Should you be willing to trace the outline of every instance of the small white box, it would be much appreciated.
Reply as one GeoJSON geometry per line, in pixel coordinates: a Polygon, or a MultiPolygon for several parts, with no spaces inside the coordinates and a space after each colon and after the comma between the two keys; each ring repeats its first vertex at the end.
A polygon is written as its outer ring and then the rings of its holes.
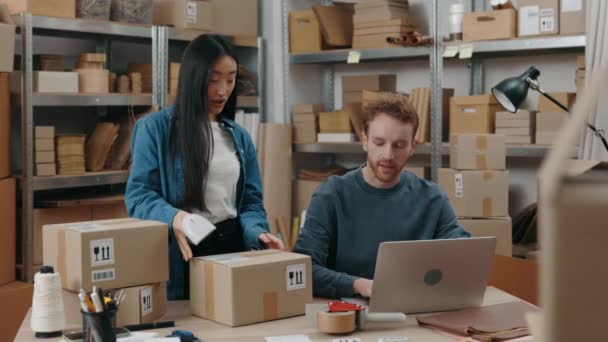
{"type": "Polygon", "coordinates": [[[78,73],[74,72],[37,71],[36,71],[34,73],[34,92],[43,93],[78,93],[78,73]]]}

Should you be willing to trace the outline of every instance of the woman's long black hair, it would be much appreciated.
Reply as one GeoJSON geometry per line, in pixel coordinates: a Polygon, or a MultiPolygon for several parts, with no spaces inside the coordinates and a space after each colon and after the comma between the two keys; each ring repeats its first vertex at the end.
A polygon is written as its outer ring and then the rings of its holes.
{"type": "MultiPolygon", "coordinates": [[[[175,153],[181,155],[183,161],[184,175],[184,192],[179,206],[185,210],[197,209],[202,210],[207,209],[203,194],[203,190],[206,186],[208,175],[210,159],[213,149],[213,137],[208,112],[207,90],[213,66],[221,57],[230,56],[239,64],[234,49],[226,39],[218,35],[204,34],[193,40],[185,50],[180,67],[178,89],[174,114],[177,121],[171,138],[175,153]]],[[[237,97],[233,90],[220,116],[234,119],[237,97]]]]}

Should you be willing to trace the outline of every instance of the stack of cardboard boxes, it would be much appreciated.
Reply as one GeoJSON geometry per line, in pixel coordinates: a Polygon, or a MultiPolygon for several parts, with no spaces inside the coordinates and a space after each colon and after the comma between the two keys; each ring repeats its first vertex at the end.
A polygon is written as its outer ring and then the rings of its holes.
{"type": "Polygon", "coordinates": [[[317,142],[318,122],[319,113],[324,111],[324,104],[298,104],[292,106],[294,131],[293,139],[295,144],[309,144],[317,142]]]}
{"type": "Polygon", "coordinates": [[[80,55],[75,70],[78,74],[78,82],[79,86],[78,88],[80,93],[97,93],[102,94],[109,93],[110,89],[109,85],[110,83],[110,70],[105,69],[106,57],[105,53],[84,53],[80,55]]]}
{"type": "Polygon", "coordinates": [[[352,128],[349,113],[345,111],[335,111],[331,112],[319,112],[319,132],[317,136],[317,141],[321,143],[324,142],[351,142],[355,141],[355,136],[352,132],[352,128]]]}
{"type": "Polygon", "coordinates": [[[532,144],[534,141],[535,123],[536,113],[521,109],[514,113],[505,111],[497,112],[496,115],[496,128],[495,133],[505,135],[507,144],[532,144]]]}
{"type": "Polygon", "coordinates": [[[54,126],[35,126],[34,133],[35,142],[34,151],[34,158],[36,173],[37,176],[56,176],[55,151],[55,142],[54,144],[55,131],[54,126]]]}
{"type": "Polygon", "coordinates": [[[483,134],[494,133],[496,112],[502,109],[495,99],[492,95],[479,95],[477,96],[455,96],[450,99],[450,111],[449,130],[450,134],[460,133],[483,134]]]}
{"type": "MultiPolygon", "coordinates": [[[[430,99],[431,89],[426,87],[414,88],[411,92],[410,100],[419,117],[419,127],[415,138],[420,143],[430,142],[430,129],[431,125],[430,104],[430,99]]],[[[454,89],[443,89],[442,93],[443,105],[443,114],[442,118],[443,128],[442,130],[443,134],[443,141],[447,141],[449,137],[449,103],[450,99],[454,94],[454,89]]]]}
{"type": "MultiPolygon", "coordinates": [[[[539,96],[539,103],[538,112],[536,115],[536,144],[541,145],[551,145],[559,136],[563,125],[567,120],[569,115],[567,111],[558,106],[543,96],[539,96]]],[[[564,92],[560,92],[558,93],[549,93],[549,95],[553,97],[569,109],[572,107],[576,99],[576,94],[564,92]]]]}
{"type": "Polygon", "coordinates": [[[94,286],[116,293],[122,289],[126,295],[125,300],[117,310],[116,325],[135,324],[153,322],[166,313],[167,298],[166,283],[169,277],[168,264],[168,246],[167,225],[159,222],[130,219],[116,219],[118,220],[94,221],[66,224],[48,225],[44,227],[44,264],[52,266],[60,276],[62,285],[66,320],[67,324],[80,324],[82,317],[78,295],[80,289],[90,292],[94,286]]]}
{"type": "Polygon", "coordinates": [[[407,0],[359,0],[355,6],[355,13],[353,17],[354,32],[353,33],[353,48],[357,49],[374,48],[388,48],[397,46],[387,42],[387,37],[402,37],[414,30],[414,25],[410,19],[409,10],[409,4],[407,0]]]}
{"type": "Polygon", "coordinates": [[[452,134],[450,150],[450,169],[439,169],[439,184],[446,192],[460,222],[468,232],[475,236],[497,236],[496,254],[511,256],[512,250],[512,228],[508,210],[509,173],[505,170],[506,166],[506,144],[504,135],[482,134],[452,134]]]}
{"type": "Polygon", "coordinates": [[[59,135],[55,137],[57,156],[57,173],[60,175],[77,175],[85,173],[85,143],[86,135],[82,134],[73,134],[69,135],[59,135]]]}

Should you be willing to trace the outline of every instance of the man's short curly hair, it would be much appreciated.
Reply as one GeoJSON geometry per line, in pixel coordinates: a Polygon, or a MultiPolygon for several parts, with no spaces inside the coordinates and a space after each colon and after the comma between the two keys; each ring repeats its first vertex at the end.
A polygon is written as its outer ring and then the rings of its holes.
{"type": "Polygon", "coordinates": [[[408,99],[403,96],[385,96],[383,97],[365,104],[363,108],[364,128],[365,134],[368,134],[369,123],[374,119],[376,115],[383,113],[392,117],[402,122],[412,124],[414,129],[413,133],[416,134],[419,126],[419,120],[417,112],[408,99]]]}

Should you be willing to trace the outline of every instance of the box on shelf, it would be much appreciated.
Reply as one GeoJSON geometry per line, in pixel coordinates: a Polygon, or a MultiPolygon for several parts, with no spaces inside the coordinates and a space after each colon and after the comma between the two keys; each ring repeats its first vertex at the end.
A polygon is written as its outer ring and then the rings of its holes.
{"type": "Polygon", "coordinates": [[[505,170],[506,166],[506,136],[498,134],[452,134],[450,138],[450,168],[458,170],[505,170]]]}
{"type": "Polygon", "coordinates": [[[0,321],[0,341],[14,341],[15,337],[21,326],[26,315],[32,304],[33,288],[32,284],[20,282],[12,282],[7,284],[0,286],[0,310],[0,317],[3,317],[0,321]]]}
{"type": "Polygon", "coordinates": [[[61,275],[63,289],[77,291],[81,288],[92,288],[93,284],[108,288],[117,288],[164,282],[168,280],[168,240],[166,224],[160,222],[131,219],[116,219],[118,220],[92,221],[68,224],[47,225],[43,227],[43,264],[53,266],[61,275]]]}
{"type": "Polygon", "coordinates": [[[56,168],[56,164],[54,163],[37,163],[35,164],[36,176],[44,177],[55,176],[57,173],[56,168]]]}
{"type": "Polygon", "coordinates": [[[112,0],[110,17],[112,21],[141,24],[152,24],[153,12],[153,0],[112,0]]]}
{"type": "Polygon", "coordinates": [[[305,314],[305,305],[312,302],[312,284],[311,261],[309,256],[273,250],[267,250],[194,258],[190,263],[190,307],[193,315],[231,326],[239,326],[305,314]]]}
{"type": "Polygon", "coordinates": [[[109,70],[105,69],[76,69],[78,76],[78,88],[80,93],[96,93],[105,94],[109,93],[109,84],[110,74],[109,70]]]}
{"type": "Polygon", "coordinates": [[[308,144],[315,143],[316,139],[318,123],[318,119],[317,114],[313,113],[293,113],[293,119],[294,133],[293,137],[296,144],[308,144]]]}
{"type": "Polygon", "coordinates": [[[559,34],[560,23],[559,0],[519,0],[519,14],[518,35],[521,37],[528,36],[551,35],[559,34]]]}
{"type": "Polygon", "coordinates": [[[153,88],[152,85],[153,81],[152,64],[142,63],[144,64],[130,63],[127,68],[127,74],[136,73],[140,73],[142,76],[142,93],[152,93],[153,88]]]}
{"type": "Polygon", "coordinates": [[[450,201],[459,217],[469,217],[473,218],[488,217],[503,217],[508,216],[508,205],[509,171],[460,171],[443,168],[439,170],[438,182],[441,187],[448,195],[450,201]]]}
{"type": "Polygon", "coordinates": [[[567,35],[584,34],[585,32],[586,2],[585,0],[561,0],[560,9],[560,35],[567,35]]]}
{"type": "Polygon", "coordinates": [[[464,14],[462,27],[463,31],[463,41],[481,41],[488,40],[511,39],[517,37],[517,12],[513,9],[503,9],[484,12],[472,12],[464,14]]]}
{"type": "Polygon", "coordinates": [[[10,73],[0,72],[0,179],[7,177],[11,174],[11,105],[10,82],[10,73]]]}
{"type": "Polygon", "coordinates": [[[8,5],[11,14],[16,14],[28,12],[33,15],[40,16],[62,17],[69,18],[75,18],[76,14],[76,0],[1,0],[8,5]]]}
{"type": "Polygon", "coordinates": [[[53,138],[48,138],[40,139],[36,138],[35,141],[35,145],[34,147],[35,151],[40,151],[38,152],[47,151],[55,151],[55,147],[53,138]]]}
{"type": "Polygon", "coordinates": [[[111,16],[111,0],[77,0],[76,5],[76,15],[78,18],[87,19],[109,21],[111,16]]]}
{"type": "Polygon", "coordinates": [[[53,126],[35,126],[34,129],[34,135],[35,139],[54,139],[55,133],[55,127],[53,126]]]}
{"type": "Polygon", "coordinates": [[[0,198],[3,198],[0,202],[0,216],[2,219],[2,225],[0,225],[0,236],[3,236],[0,240],[0,285],[6,284],[15,280],[16,272],[16,209],[16,181],[13,177],[0,180],[0,198]]]}
{"type": "Polygon", "coordinates": [[[70,93],[74,94],[79,92],[79,78],[77,72],[49,71],[34,71],[33,79],[34,83],[34,92],[45,93],[70,93]]]}
{"type": "Polygon", "coordinates": [[[323,112],[319,113],[319,133],[352,133],[352,128],[350,122],[350,116],[348,112],[342,111],[336,111],[332,112],[323,112]]]}
{"type": "Polygon", "coordinates": [[[317,141],[320,143],[348,143],[355,142],[356,140],[355,134],[351,133],[318,133],[317,136],[317,141]]]}
{"type": "Polygon", "coordinates": [[[585,70],[586,68],[586,57],[583,53],[583,55],[577,55],[576,60],[577,69],[580,70],[585,70]]]}
{"type": "Polygon", "coordinates": [[[33,56],[34,57],[33,62],[33,69],[41,71],[53,71],[60,72],[65,71],[65,64],[63,55],[44,54],[38,54],[33,56]]]}
{"type": "MultiPolygon", "coordinates": [[[[115,293],[122,290],[125,295],[125,299],[121,304],[119,309],[116,314],[116,325],[120,326],[155,322],[167,313],[167,304],[166,283],[161,283],[117,289],[108,289],[104,288],[104,291],[111,291],[115,293]]],[[[64,308],[66,323],[72,325],[82,325],[82,315],[80,311],[80,302],[77,292],[63,290],[63,294],[64,308]]]]}
{"type": "Polygon", "coordinates": [[[512,222],[510,217],[501,217],[503,218],[483,219],[459,219],[459,223],[463,226],[466,231],[470,233],[475,237],[496,236],[497,241],[495,254],[508,256],[512,256],[512,222]]]}
{"type": "Polygon", "coordinates": [[[342,77],[342,92],[349,92],[366,90],[371,91],[396,91],[396,75],[393,74],[387,75],[374,74],[376,75],[367,75],[345,76],[342,77]]]}
{"type": "Polygon", "coordinates": [[[495,113],[502,108],[496,101],[492,95],[480,95],[476,96],[456,96],[451,98],[450,103],[450,134],[457,133],[493,133],[495,124],[495,113]]]}
{"type": "Polygon", "coordinates": [[[289,19],[290,41],[290,53],[294,54],[303,53],[311,53],[320,52],[322,49],[322,36],[319,22],[314,13],[311,9],[307,10],[296,11],[290,12],[289,19]]]}
{"type": "Polygon", "coordinates": [[[556,139],[560,136],[562,127],[566,122],[568,120],[569,114],[565,112],[548,113],[546,112],[538,112],[536,115],[536,134],[535,138],[536,144],[541,145],[549,145],[553,144],[556,139]]]}
{"type": "Polygon", "coordinates": [[[293,105],[292,106],[292,112],[297,114],[304,113],[318,113],[324,111],[325,107],[324,104],[295,104],[293,105]]]}
{"type": "Polygon", "coordinates": [[[55,163],[55,152],[53,151],[35,151],[34,154],[34,161],[36,164],[49,163],[55,163]]]}
{"type": "Polygon", "coordinates": [[[352,46],[353,36],[353,11],[352,6],[337,6],[335,5],[329,6],[313,5],[313,10],[319,22],[321,30],[323,41],[325,45],[328,49],[337,48],[347,48],[352,46]]]}
{"type": "Polygon", "coordinates": [[[534,142],[535,135],[533,134],[534,135],[522,136],[507,136],[506,140],[507,144],[534,144],[535,140],[534,142]]]}
{"type": "Polygon", "coordinates": [[[205,31],[211,31],[213,17],[211,9],[211,2],[207,1],[175,0],[154,0],[154,16],[153,23],[156,25],[164,25],[171,26],[182,29],[191,29],[205,31]]]}
{"type": "MultiPolygon", "coordinates": [[[[549,95],[553,97],[559,102],[568,108],[571,109],[574,104],[576,100],[576,93],[560,92],[550,92],[549,95]]],[[[539,100],[538,111],[541,112],[567,112],[552,102],[544,96],[539,96],[539,100]]]]}
{"type": "Polygon", "coordinates": [[[86,135],[82,134],[62,134],[55,137],[57,173],[61,175],[75,175],[84,174],[85,170],[85,143],[86,135]]]}
{"type": "Polygon", "coordinates": [[[16,27],[9,12],[8,7],[4,4],[0,3],[0,41],[3,47],[0,51],[0,73],[7,72],[12,72],[14,68],[15,42],[15,37],[16,27]]]}
{"type": "Polygon", "coordinates": [[[177,93],[179,80],[179,76],[181,65],[180,63],[170,63],[169,66],[169,95],[175,96],[177,93]]]}
{"type": "Polygon", "coordinates": [[[244,36],[258,36],[258,0],[210,0],[211,4],[211,10],[213,17],[212,28],[212,32],[223,35],[244,36]]]}

